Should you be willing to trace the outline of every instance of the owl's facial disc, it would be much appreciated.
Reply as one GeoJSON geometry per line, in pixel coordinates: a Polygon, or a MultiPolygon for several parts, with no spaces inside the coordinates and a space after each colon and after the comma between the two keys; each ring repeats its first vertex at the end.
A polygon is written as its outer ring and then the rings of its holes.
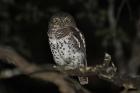
{"type": "Polygon", "coordinates": [[[51,19],[49,24],[50,26],[51,27],[56,28],[60,28],[61,20],[59,17],[55,17],[51,19]]]}
{"type": "Polygon", "coordinates": [[[67,16],[63,18],[62,17],[63,21],[62,19],[64,26],[70,26],[75,24],[73,19],[71,17],[67,16]]]}
{"type": "Polygon", "coordinates": [[[49,28],[57,28],[55,29],[59,28],[57,29],[63,28],[69,26],[75,26],[76,25],[74,20],[72,16],[68,14],[64,13],[66,14],[61,14],[57,15],[59,14],[53,16],[50,21],[49,26],[49,28]]]}

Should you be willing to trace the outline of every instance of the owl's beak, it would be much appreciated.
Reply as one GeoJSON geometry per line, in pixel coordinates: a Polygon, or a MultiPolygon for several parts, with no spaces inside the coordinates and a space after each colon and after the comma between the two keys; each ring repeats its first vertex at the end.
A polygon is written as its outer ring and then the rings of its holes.
{"type": "Polygon", "coordinates": [[[60,29],[60,26],[59,25],[55,25],[51,28],[54,29],[60,29]]]}

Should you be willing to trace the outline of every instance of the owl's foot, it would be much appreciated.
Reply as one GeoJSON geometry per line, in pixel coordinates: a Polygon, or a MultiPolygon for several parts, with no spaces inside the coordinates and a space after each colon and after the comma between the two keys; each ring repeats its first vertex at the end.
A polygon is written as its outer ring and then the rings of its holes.
{"type": "Polygon", "coordinates": [[[76,69],[74,67],[70,66],[65,66],[65,70],[71,70],[76,69]]]}

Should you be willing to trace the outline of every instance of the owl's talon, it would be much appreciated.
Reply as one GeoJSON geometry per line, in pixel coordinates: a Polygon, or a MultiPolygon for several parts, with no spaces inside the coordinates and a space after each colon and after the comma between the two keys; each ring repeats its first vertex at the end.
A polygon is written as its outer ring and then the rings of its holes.
{"type": "Polygon", "coordinates": [[[69,66],[65,66],[65,70],[73,70],[74,68],[69,66]]]}

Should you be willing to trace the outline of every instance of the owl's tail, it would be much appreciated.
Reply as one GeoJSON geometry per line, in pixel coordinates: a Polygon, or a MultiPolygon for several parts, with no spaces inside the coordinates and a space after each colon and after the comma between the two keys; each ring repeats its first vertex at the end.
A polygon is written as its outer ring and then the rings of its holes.
{"type": "MultiPolygon", "coordinates": [[[[81,85],[84,85],[88,84],[88,77],[78,77],[79,81],[81,85]]],[[[85,57],[83,57],[84,59],[84,64],[81,64],[81,67],[87,67],[87,61],[85,57]]]]}
{"type": "Polygon", "coordinates": [[[81,85],[85,85],[88,84],[88,77],[78,77],[79,80],[81,85]]]}

